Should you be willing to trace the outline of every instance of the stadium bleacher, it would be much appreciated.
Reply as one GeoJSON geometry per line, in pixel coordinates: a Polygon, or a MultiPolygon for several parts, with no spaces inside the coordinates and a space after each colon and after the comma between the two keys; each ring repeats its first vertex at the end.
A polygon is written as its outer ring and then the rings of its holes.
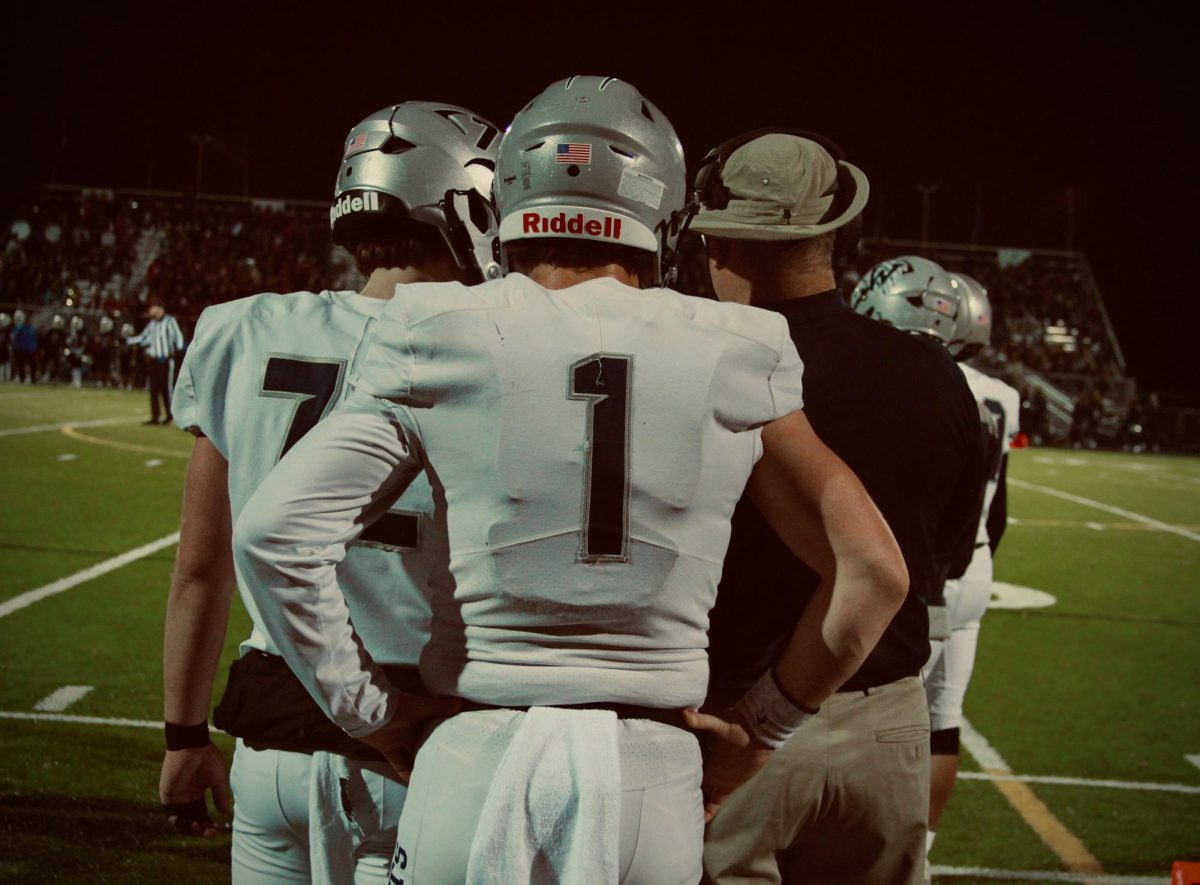
{"type": "MultiPolygon", "coordinates": [[[[48,328],[56,316],[81,315],[94,336],[101,316],[140,327],[146,298],[160,296],[188,332],[204,306],[257,292],[356,287],[360,284],[345,253],[329,242],[326,204],[319,202],[58,186],[40,188],[9,225],[0,266],[0,310],[24,309],[36,328],[48,328]]],[[[1178,446],[1177,435],[1154,394],[1137,394],[1085,255],[1074,252],[879,239],[865,241],[858,255],[844,269],[841,282],[848,293],[864,270],[881,260],[903,254],[921,254],[980,280],[988,288],[997,316],[992,345],[982,358],[985,367],[1019,388],[1024,400],[1023,424],[1035,443],[1069,445],[1081,448],[1120,447],[1139,450],[1178,446]]],[[[678,289],[711,296],[702,243],[690,236],[686,242],[678,289]]]]}

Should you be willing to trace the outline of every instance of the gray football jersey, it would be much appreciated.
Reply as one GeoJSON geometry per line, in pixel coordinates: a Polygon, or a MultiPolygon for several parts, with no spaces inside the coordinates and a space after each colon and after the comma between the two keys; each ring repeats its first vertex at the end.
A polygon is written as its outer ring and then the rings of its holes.
{"type": "MultiPolygon", "coordinates": [[[[279,459],[328,414],[345,395],[366,334],[386,302],[352,292],[326,291],[318,293],[262,294],[207,308],[201,315],[177,380],[172,404],[175,421],[182,428],[206,436],[229,463],[228,490],[234,519],[279,459]]],[[[400,499],[351,546],[338,571],[356,629],[377,662],[388,664],[415,664],[428,632],[429,608],[422,588],[448,578],[445,536],[432,529],[432,501],[428,480],[419,475],[400,499]]],[[[254,626],[242,649],[281,653],[264,631],[256,603],[239,578],[241,594],[254,626]]]]}

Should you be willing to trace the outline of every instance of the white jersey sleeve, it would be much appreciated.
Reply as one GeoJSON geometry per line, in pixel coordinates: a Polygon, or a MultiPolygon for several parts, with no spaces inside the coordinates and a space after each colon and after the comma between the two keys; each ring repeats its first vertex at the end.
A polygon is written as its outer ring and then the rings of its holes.
{"type": "Polygon", "coordinates": [[[977,402],[995,416],[999,442],[999,456],[995,463],[990,464],[981,519],[976,538],[977,545],[986,545],[989,540],[986,524],[998,487],[1001,467],[1019,431],[1020,395],[1014,388],[1000,380],[987,375],[963,362],[960,366],[977,402]]]}
{"type": "MultiPolygon", "coordinates": [[[[237,520],[234,541],[235,560],[239,573],[258,603],[264,629],[276,642],[282,654],[332,720],[354,737],[382,728],[394,713],[393,692],[355,630],[336,567],[346,556],[346,546],[361,534],[362,526],[379,516],[422,469],[421,461],[389,405],[373,398],[355,397],[302,439],[259,486],[237,520]]],[[[385,622],[384,627],[398,631],[405,625],[385,622]]]]}
{"type": "MultiPolygon", "coordinates": [[[[350,292],[263,294],[211,307],[203,312],[181,369],[172,404],[177,425],[208,438],[229,463],[229,499],[235,518],[278,460],[327,415],[345,395],[349,376],[367,333],[385,303],[350,292]]],[[[416,664],[428,628],[429,610],[423,589],[448,578],[444,533],[436,531],[430,486],[420,478],[394,507],[364,532],[342,564],[346,595],[360,634],[378,661],[389,664],[416,664]],[[393,623],[404,623],[406,630],[382,629],[385,611],[393,623]]],[[[282,653],[265,630],[257,603],[240,580],[242,597],[254,626],[242,649],[282,653]]]]}

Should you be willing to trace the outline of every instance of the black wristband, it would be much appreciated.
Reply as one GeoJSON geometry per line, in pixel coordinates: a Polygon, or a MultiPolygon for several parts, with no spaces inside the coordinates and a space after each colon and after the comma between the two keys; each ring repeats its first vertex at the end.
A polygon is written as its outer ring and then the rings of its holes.
{"type": "Polygon", "coordinates": [[[167,749],[171,751],[206,747],[210,742],[208,722],[205,720],[195,725],[180,725],[169,722],[164,722],[165,741],[167,749]]]}

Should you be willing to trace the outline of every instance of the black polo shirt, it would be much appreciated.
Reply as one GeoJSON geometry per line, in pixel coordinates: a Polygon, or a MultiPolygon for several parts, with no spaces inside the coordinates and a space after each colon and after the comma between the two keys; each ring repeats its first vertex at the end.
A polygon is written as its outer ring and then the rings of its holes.
{"type": "MultiPolygon", "coordinates": [[[[961,370],[939,343],[855,314],[836,290],[784,301],[770,307],[785,316],[804,366],[804,410],[818,436],[855,471],[895,534],[910,575],[910,593],[874,651],[842,690],[862,689],[917,674],[929,656],[927,600],[938,599],[952,560],[968,560],[979,521],[985,464],[979,412],[961,370]]],[[[803,609],[817,587],[819,576],[789,552],[746,496],[738,505],[733,518],[732,536],[710,628],[711,693],[742,692],[781,654],[803,609]]]]}

